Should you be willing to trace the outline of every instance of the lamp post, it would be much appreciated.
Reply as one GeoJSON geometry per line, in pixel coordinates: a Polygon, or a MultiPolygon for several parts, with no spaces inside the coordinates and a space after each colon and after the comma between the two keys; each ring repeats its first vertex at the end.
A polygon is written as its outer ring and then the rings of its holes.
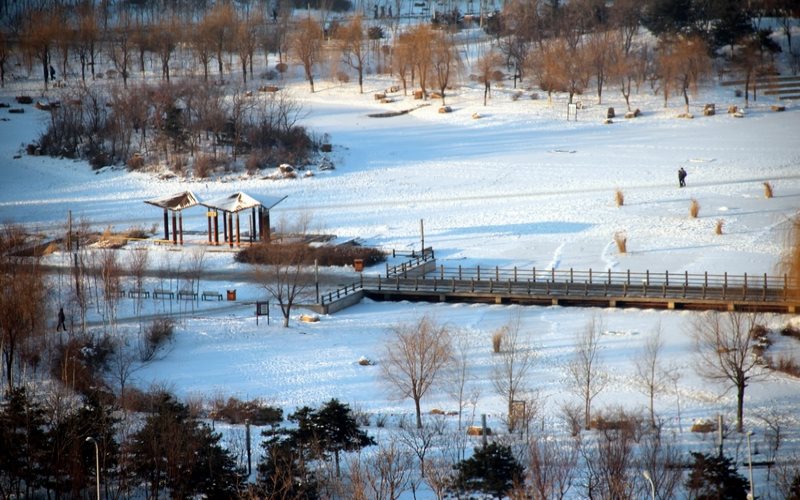
{"type": "Polygon", "coordinates": [[[747,495],[748,500],[753,500],[755,499],[753,479],[752,463],[751,440],[752,431],[748,431],[746,435],[747,436],[748,454],[748,462],[750,489],[748,496],[747,495]]]}
{"type": "Polygon", "coordinates": [[[651,490],[651,496],[652,500],[655,500],[656,497],[655,492],[655,488],[654,483],[650,474],[648,470],[643,470],[642,473],[643,477],[649,482],[651,490]]]}
{"type": "Polygon", "coordinates": [[[88,436],[85,441],[88,442],[93,442],[95,450],[96,466],[96,496],[97,500],[100,500],[100,479],[99,456],[99,447],[97,442],[92,436],[88,436]]]}

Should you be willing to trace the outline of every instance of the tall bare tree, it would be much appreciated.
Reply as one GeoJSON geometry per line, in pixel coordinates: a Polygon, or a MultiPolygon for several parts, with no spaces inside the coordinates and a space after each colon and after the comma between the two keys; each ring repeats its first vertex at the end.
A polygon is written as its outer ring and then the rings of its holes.
{"type": "Polygon", "coordinates": [[[21,226],[6,224],[0,228],[0,350],[2,354],[2,374],[8,390],[12,390],[17,384],[15,377],[16,370],[20,365],[20,360],[35,352],[30,349],[32,339],[43,332],[45,325],[45,305],[46,293],[45,282],[39,259],[31,260],[13,257],[18,251],[34,244],[21,226]]]}
{"type": "Polygon", "coordinates": [[[477,75],[479,80],[484,86],[483,106],[487,106],[487,99],[491,93],[491,82],[497,80],[498,76],[502,77],[502,73],[499,69],[503,63],[502,56],[493,50],[490,50],[477,60],[476,67],[477,75]]]}
{"type": "Polygon", "coordinates": [[[445,105],[445,94],[446,90],[457,76],[460,68],[460,60],[452,37],[442,31],[435,31],[430,41],[431,45],[431,59],[430,63],[434,78],[442,100],[442,104],[445,105]]]}
{"type": "Polygon", "coordinates": [[[599,343],[603,328],[603,324],[600,317],[593,315],[582,332],[578,334],[574,357],[566,366],[572,392],[581,398],[584,408],[584,428],[589,431],[591,424],[591,408],[593,400],[604,390],[608,383],[608,375],[604,372],[600,356],[600,347],[599,343]]]}
{"type": "Polygon", "coordinates": [[[417,322],[397,325],[392,330],[392,335],[385,348],[384,360],[381,364],[383,378],[404,398],[411,398],[415,405],[417,429],[422,427],[420,401],[437,380],[451,358],[452,350],[449,328],[439,325],[425,315],[417,322]]]}
{"type": "Polygon", "coordinates": [[[654,408],[654,402],[657,394],[666,390],[669,385],[669,375],[661,363],[664,346],[660,323],[647,339],[643,350],[636,361],[636,369],[642,392],[648,396],[648,404],[651,426],[655,426],[656,422],[654,408]]]}
{"type": "Polygon", "coordinates": [[[683,94],[687,114],[689,110],[689,89],[696,93],[699,83],[705,79],[711,72],[711,63],[706,43],[699,37],[665,38],[660,45],[659,66],[662,80],[666,106],[668,95],[668,89],[672,87],[670,80],[674,81],[675,88],[683,94]]]}
{"type": "Polygon", "coordinates": [[[363,94],[363,76],[367,59],[367,54],[365,44],[365,34],[361,15],[357,15],[352,18],[350,22],[342,28],[339,34],[339,47],[342,54],[342,58],[345,64],[355,70],[358,74],[359,92],[363,94]]]}
{"type": "Polygon", "coordinates": [[[697,317],[693,324],[693,335],[695,343],[696,361],[696,371],[705,379],[723,384],[729,390],[734,389],[736,393],[737,414],[736,431],[743,432],[743,414],[745,391],[751,380],[756,380],[763,376],[763,368],[755,351],[759,341],[754,333],[760,325],[761,317],[756,313],[730,312],[723,313],[715,312],[708,312],[697,317]]]}
{"type": "Polygon", "coordinates": [[[514,317],[495,334],[502,338],[500,351],[493,356],[492,383],[497,393],[505,400],[508,418],[508,425],[510,432],[518,429],[521,423],[524,427],[536,411],[536,398],[527,379],[530,370],[534,367],[537,360],[537,352],[530,342],[529,336],[522,331],[521,317],[518,312],[514,317]],[[520,403],[524,405],[525,415],[518,415],[518,409],[514,406],[520,403]],[[520,422],[521,417],[524,421],[520,422]]]}
{"type": "Polygon", "coordinates": [[[127,89],[127,84],[130,74],[134,47],[132,37],[132,23],[129,16],[123,12],[118,18],[115,25],[109,34],[109,55],[113,63],[115,68],[123,80],[123,86],[127,89]]]}
{"type": "Polygon", "coordinates": [[[528,482],[534,498],[558,500],[563,500],[569,492],[575,479],[577,468],[579,441],[572,437],[563,442],[548,436],[536,437],[531,438],[528,443],[528,454],[530,462],[527,468],[528,482]]]}
{"type": "Polygon", "coordinates": [[[311,92],[314,93],[314,69],[318,62],[320,55],[320,51],[323,31],[321,26],[313,19],[309,17],[303,19],[296,25],[291,38],[292,42],[291,46],[294,51],[295,55],[300,61],[304,69],[306,79],[309,83],[311,92]]]}

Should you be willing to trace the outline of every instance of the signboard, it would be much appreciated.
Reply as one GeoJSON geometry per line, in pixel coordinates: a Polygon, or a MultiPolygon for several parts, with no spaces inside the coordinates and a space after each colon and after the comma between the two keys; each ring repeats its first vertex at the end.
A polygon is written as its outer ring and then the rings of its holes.
{"type": "Polygon", "coordinates": [[[568,107],[567,119],[569,122],[570,116],[574,117],[575,121],[577,121],[577,111],[578,107],[576,103],[570,103],[569,102],[568,107]]]}
{"type": "Polygon", "coordinates": [[[258,326],[258,320],[259,316],[267,316],[267,323],[269,326],[269,302],[267,301],[263,302],[259,301],[256,304],[256,322],[258,326]]]}

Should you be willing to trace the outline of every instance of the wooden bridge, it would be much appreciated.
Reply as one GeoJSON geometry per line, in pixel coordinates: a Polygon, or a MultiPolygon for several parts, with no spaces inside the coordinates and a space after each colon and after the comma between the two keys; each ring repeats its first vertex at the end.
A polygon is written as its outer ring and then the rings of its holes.
{"type": "Polygon", "coordinates": [[[676,273],[594,271],[526,268],[472,267],[468,268],[437,266],[432,250],[405,263],[387,268],[385,273],[370,276],[363,273],[358,281],[322,295],[316,309],[323,313],[331,313],[358,302],[364,297],[379,301],[414,301],[575,306],[584,307],[630,307],[639,308],[797,313],[800,308],[800,287],[786,276],[676,273]]]}

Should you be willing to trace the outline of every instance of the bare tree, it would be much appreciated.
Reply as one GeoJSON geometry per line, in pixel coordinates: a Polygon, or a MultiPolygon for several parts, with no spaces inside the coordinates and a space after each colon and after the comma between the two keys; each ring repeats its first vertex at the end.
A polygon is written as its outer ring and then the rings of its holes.
{"type": "Polygon", "coordinates": [[[377,452],[363,460],[364,464],[362,470],[367,493],[365,498],[387,500],[398,500],[403,493],[408,489],[411,481],[410,474],[412,466],[412,458],[409,452],[401,448],[393,439],[387,444],[379,444],[377,452]]]}
{"type": "Polygon", "coordinates": [[[404,417],[400,422],[400,430],[396,436],[398,442],[414,453],[419,461],[420,467],[420,472],[424,477],[427,465],[426,458],[428,451],[437,446],[443,443],[445,436],[444,432],[446,423],[443,418],[434,416],[434,417],[425,421],[423,427],[409,426],[404,417]]]}
{"type": "Polygon", "coordinates": [[[661,333],[661,327],[659,323],[655,328],[652,334],[648,337],[643,350],[636,361],[636,369],[642,392],[648,396],[649,404],[650,423],[654,426],[656,423],[654,409],[654,401],[657,394],[667,390],[670,379],[667,372],[661,365],[661,361],[664,345],[661,333]]]}
{"type": "Polygon", "coordinates": [[[320,51],[322,32],[322,27],[313,19],[308,17],[301,20],[296,26],[291,38],[292,42],[291,46],[293,49],[296,57],[300,60],[304,70],[306,79],[309,83],[311,92],[314,93],[314,77],[313,72],[320,56],[320,51]]]}
{"type": "Polygon", "coordinates": [[[115,68],[123,80],[123,86],[127,89],[127,82],[130,76],[130,72],[132,61],[134,47],[132,37],[132,24],[128,15],[122,12],[117,20],[116,25],[109,34],[109,55],[113,63],[115,68]]]}
{"type": "Polygon", "coordinates": [[[448,393],[458,405],[458,431],[462,431],[463,413],[468,404],[476,404],[479,393],[479,387],[473,383],[476,379],[470,360],[470,346],[468,336],[462,332],[456,332],[452,339],[452,358],[447,367],[445,376],[448,381],[445,386],[448,393]]]}
{"type": "Polygon", "coordinates": [[[502,64],[502,55],[490,49],[488,52],[479,58],[476,64],[476,68],[478,79],[484,86],[483,105],[487,106],[487,99],[490,95],[491,91],[491,82],[498,80],[498,76],[502,77],[502,73],[498,69],[502,64]]]}
{"type": "MultiPolygon", "coordinates": [[[[675,498],[683,479],[683,471],[674,465],[682,461],[682,452],[673,439],[667,439],[662,434],[660,424],[651,428],[651,432],[646,433],[642,438],[639,447],[638,469],[649,472],[658,500],[667,500],[675,498]]],[[[650,485],[646,484],[646,489],[640,490],[638,499],[651,494],[650,485]]]]}
{"type": "Polygon", "coordinates": [[[611,53],[615,45],[614,32],[610,31],[596,31],[588,36],[586,49],[587,51],[587,61],[594,76],[598,100],[598,104],[602,104],[602,93],[604,85],[609,79],[611,71],[611,53]]]}
{"type": "Polygon", "coordinates": [[[415,403],[417,429],[422,427],[420,402],[444,369],[451,358],[452,349],[449,329],[436,323],[425,315],[418,322],[398,325],[392,329],[392,336],[385,349],[384,360],[381,364],[383,377],[404,398],[411,398],[415,403]]]}
{"type": "MultiPolygon", "coordinates": [[[[134,288],[141,289],[144,287],[144,282],[145,274],[148,269],[149,259],[149,253],[147,247],[138,247],[130,252],[128,255],[128,272],[133,276],[134,282],[134,288]]],[[[138,294],[136,295],[134,312],[138,314],[141,310],[142,306],[142,297],[138,294]]]]}
{"type": "Polygon", "coordinates": [[[521,316],[519,312],[494,335],[499,334],[502,338],[501,350],[493,356],[492,383],[496,391],[506,402],[509,430],[513,432],[521,423],[524,428],[537,411],[536,404],[536,398],[527,381],[528,372],[535,366],[537,359],[537,351],[530,343],[528,336],[522,333],[521,316]],[[520,416],[518,408],[514,406],[520,404],[524,405],[524,414],[520,416]]]}
{"type": "Polygon", "coordinates": [[[363,94],[363,76],[367,59],[367,53],[365,49],[365,33],[363,28],[361,15],[355,15],[349,23],[340,30],[339,46],[342,56],[343,62],[358,73],[359,92],[363,94]]]}
{"type": "Polygon", "coordinates": [[[761,321],[760,315],[756,313],[730,312],[723,313],[709,312],[696,317],[693,326],[693,335],[695,343],[696,361],[695,365],[698,374],[707,380],[723,384],[728,390],[735,389],[737,400],[737,417],[736,428],[737,432],[743,432],[743,413],[745,390],[751,380],[760,378],[763,374],[762,366],[755,351],[759,341],[754,334],[761,321]]]}
{"type": "Polygon", "coordinates": [[[460,62],[453,38],[447,34],[441,31],[435,31],[430,41],[431,45],[431,66],[442,101],[443,106],[445,103],[445,93],[447,88],[458,74],[460,67],[460,62]]]}
{"type": "Polygon", "coordinates": [[[528,453],[530,460],[528,468],[528,481],[534,498],[562,500],[566,497],[575,479],[578,456],[579,442],[576,438],[568,438],[562,442],[550,436],[545,435],[540,437],[532,437],[528,443],[528,453]]]}
{"type": "Polygon", "coordinates": [[[686,112],[689,112],[689,100],[688,93],[690,89],[696,92],[698,84],[710,74],[711,66],[707,45],[700,37],[682,37],[678,38],[665,38],[660,45],[659,65],[665,98],[665,108],[669,94],[667,89],[671,88],[670,80],[674,80],[676,87],[684,97],[686,112]]]}
{"type": "Polygon", "coordinates": [[[111,334],[116,333],[117,308],[119,303],[119,295],[121,291],[121,267],[118,261],[116,250],[112,249],[102,249],[99,260],[101,280],[103,291],[103,301],[104,307],[103,318],[108,321],[108,324],[111,334]]]}
{"type": "Polygon", "coordinates": [[[581,398],[584,408],[584,428],[589,431],[591,424],[591,406],[593,401],[608,384],[608,375],[603,371],[599,353],[599,341],[602,333],[603,325],[599,316],[593,315],[582,332],[578,336],[573,360],[568,363],[567,370],[572,392],[581,398]]]}
{"type": "Polygon", "coordinates": [[[45,282],[39,259],[25,261],[12,255],[32,244],[22,227],[6,224],[0,228],[0,350],[2,354],[2,374],[8,390],[15,388],[15,371],[20,361],[28,357],[30,341],[44,330],[44,314],[46,295],[45,282]]]}
{"type": "Polygon", "coordinates": [[[12,53],[12,45],[8,35],[2,30],[0,30],[0,88],[4,88],[5,84],[6,68],[12,53]]]}
{"type": "MultiPolygon", "coordinates": [[[[283,326],[288,328],[291,311],[295,304],[308,290],[314,281],[312,273],[307,269],[306,263],[309,259],[309,247],[304,243],[287,245],[281,244],[265,244],[264,263],[256,267],[256,278],[267,292],[278,304],[284,319],[283,326]]],[[[295,234],[302,240],[308,229],[309,220],[301,217],[296,223],[297,227],[295,234]]],[[[287,221],[283,219],[280,224],[284,226],[280,234],[288,234],[287,221]]]]}

